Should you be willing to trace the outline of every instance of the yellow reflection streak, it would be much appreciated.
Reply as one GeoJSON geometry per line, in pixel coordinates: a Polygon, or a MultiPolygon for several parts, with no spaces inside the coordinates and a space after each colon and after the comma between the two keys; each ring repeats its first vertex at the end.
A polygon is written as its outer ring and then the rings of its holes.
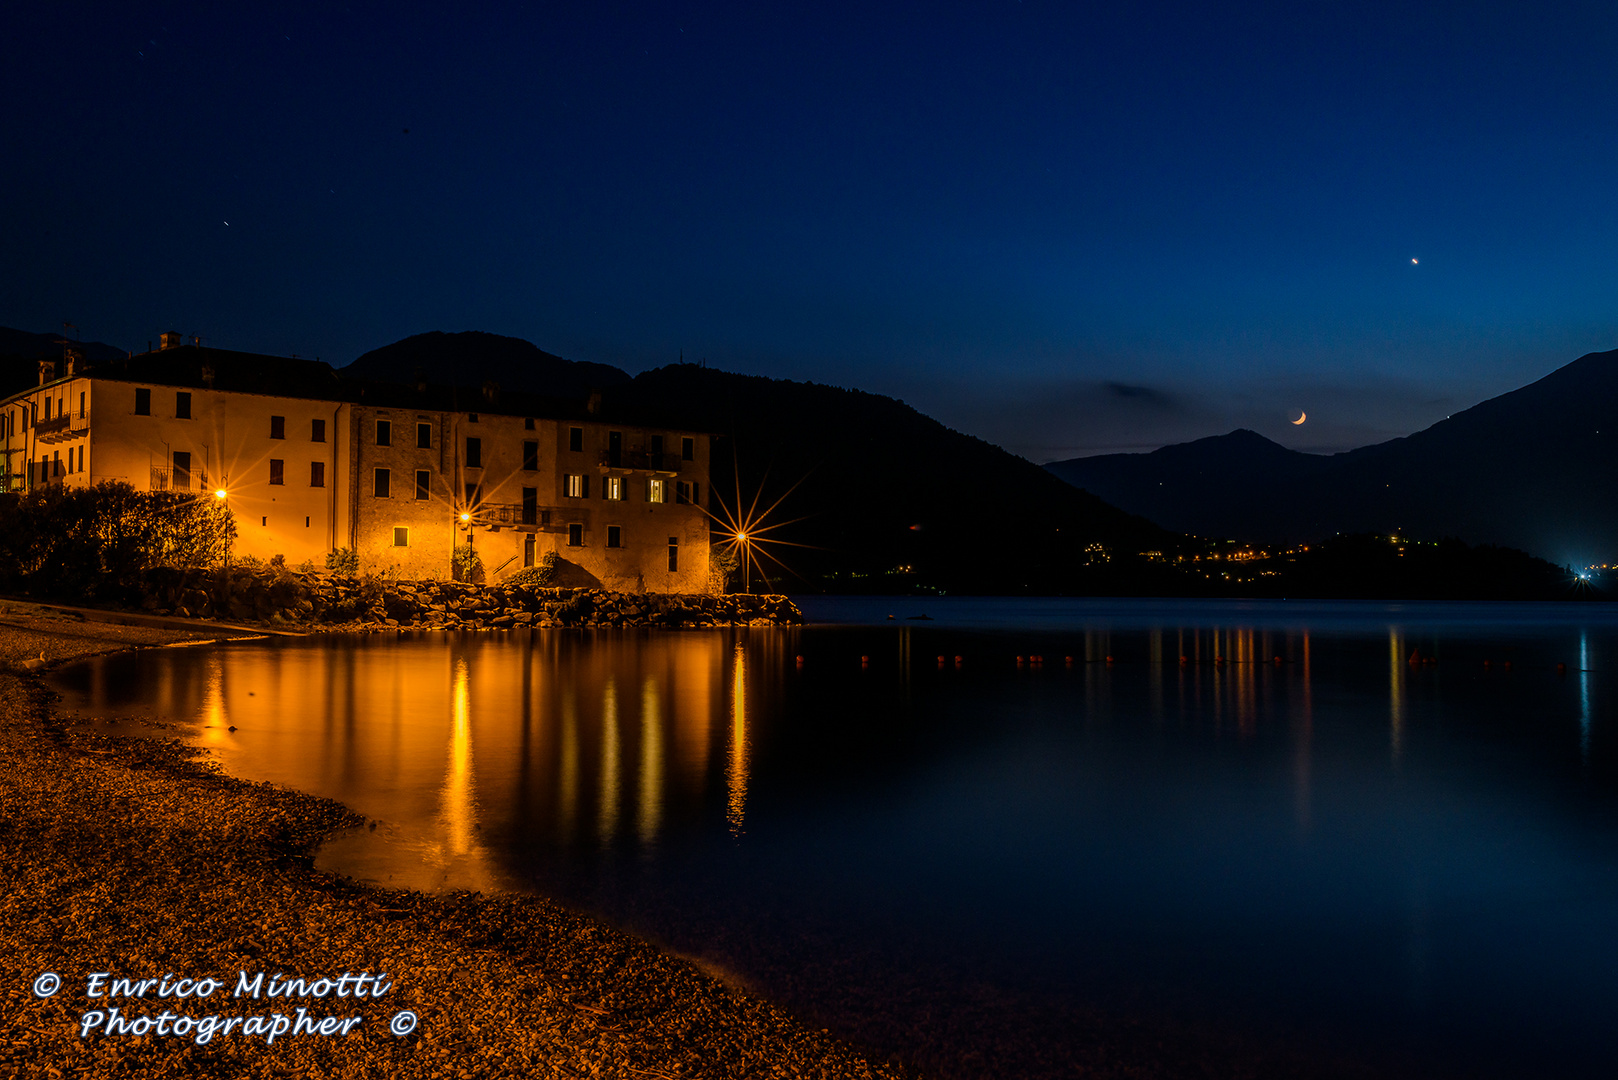
{"type": "Polygon", "coordinates": [[[605,686],[603,695],[602,754],[598,835],[601,843],[608,844],[617,832],[619,811],[620,756],[617,701],[615,680],[609,679],[605,686]]]}
{"type": "Polygon", "coordinates": [[[661,823],[663,792],[663,762],[661,706],[655,680],[648,675],[643,682],[641,709],[642,723],[638,831],[641,844],[649,846],[655,842],[661,823]]]}
{"type": "Polygon", "coordinates": [[[1390,656],[1390,739],[1392,763],[1397,765],[1401,759],[1404,717],[1403,712],[1403,701],[1405,689],[1405,677],[1404,641],[1399,629],[1390,627],[1389,634],[1390,656]]]}
{"type": "Polygon", "coordinates": [[[575,701],[572,690],[568,688],[562,699],[562,726],[560,742],[560,773],[558,819],[561,836],[565,843],[573,839],[578,807],[579,765],[579,750],[578,721],[575,701]]]}
{"type": "Polygon", "coordinates": [[[205,725],[204,741],[212,745],[222,745],[229,742],[226,731],[229,725],[228,714],[223,687],[223,658],[215,652],[208,657],[205,691],[200,717],[205,725]]]}
{"type": "Polygon", "coordinates": [[[441,794],[442,816],[446,826],[449,849],[454,855],[463,856],[471,853],[474,846],[473,828],[475,819],[472,772],[472,742],[470,726],[469,671],[465,657],[455,657],[452,679],[452,715],[448,766],[441,794]]]}
{"type": "Polygon", "coordinates": [[[743,828],[748,777],[748,757],[745,677],[746,673],[745,649],[738,643],[734,651],[731,740],[727,772],[728,802],[727,816],[733,833],[739,835],[743,828]]]}

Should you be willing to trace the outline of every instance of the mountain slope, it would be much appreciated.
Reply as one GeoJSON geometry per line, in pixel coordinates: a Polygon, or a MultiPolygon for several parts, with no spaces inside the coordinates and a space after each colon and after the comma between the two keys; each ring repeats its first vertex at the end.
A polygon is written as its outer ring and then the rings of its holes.
{"type": "Polygon", "coordinates": [[[569,360],[543,351],[525,340],[476,331],[448,333],[434,331],[409,337],[366,353],[340,370],[345,378],[389,380],[406,383],[423,374],[428,381],[477,387],[490,380],[504,388],[562,397],[584,397],[591,391],[626,384],[631,376],[612,365],[569,360]]]}
{"type": "MultiPolygon", "coordinates": [[[[0,398],[38,384],[38,359],[59,359],[63,357],[62,334],[40,334],[0,326],[0,398]]],[[[90,364],[126,357],[128,351],[100,342],[73,342],[83,353],[90,364]]]]}
{"type": "Polygon", "coordinates": [[[1561,563],[1607,562],[1618,554],[1618,502],[1611,493],[1618,452],[1618,351],[1586,355],[1527,386],[1482,403],[1411,436],[1331,456],[1300,454],[1244,431],[1137,455],[1112,455],[1050,463],[1050,472],[1108,501],[1174,530],[1266,541],[1299,541],[1344,532],[1404,530],[1422,536],[1454,535],[1470,542],[1516,546],[1561,563]]]}

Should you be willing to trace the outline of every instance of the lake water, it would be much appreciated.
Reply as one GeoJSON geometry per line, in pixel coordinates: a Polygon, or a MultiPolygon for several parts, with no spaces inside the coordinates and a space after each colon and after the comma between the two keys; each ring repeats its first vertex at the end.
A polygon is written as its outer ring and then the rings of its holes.
{"type": "Polygon", "coordinates": [[[323,848],[319,865],[398,887],[540,891],[641,933],[854,1039],[945,1076],[1065,1076],[1114,1030],[1237,1048],[1284,1046],[1310,1057],[1430,1075],[1607,1076],[1618,1056],[1618,766],[1613,666],[1618,657],[1618,611],[1607,605],[1408,605],[1046,600],[803,600],[809,627],[701,632],[553,631],[285,639],[104,657],[58,673],[67,708],[88,717],[150,716],[183,724],[234,773],[339,799],[380,824],[323,848]]]}

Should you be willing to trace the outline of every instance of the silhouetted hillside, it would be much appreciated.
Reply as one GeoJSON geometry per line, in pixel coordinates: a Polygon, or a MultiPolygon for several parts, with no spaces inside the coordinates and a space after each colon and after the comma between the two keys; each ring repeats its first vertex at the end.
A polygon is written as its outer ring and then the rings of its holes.
{"type": "Polygon", "coordinates": [[[1312,540],[1342,532],[1403,532],[1426,537],[1457,536],[1469,542],[1519,547],[1561,563],[1611,562],[1618,553],[1618,501],[1610,496],[1618,457],[1618,352],[1589,354],[1530,385],[1482,403],[1411,436],[1329,457],[1292,452],[1246,430],[1145,453],[1112,455],[1050,463],[1049,471],[1097,496],[1173,530],[1270,542],[1312,540]]]}
{"type": "MultiPolygon", "coordinates": [[[[0,398],[38,385],[38,360],[53,359],[60,361],[63,356],[62,334],[39,334],[0,326],[0,398]]],[[[74,342],[74,346],[82,351],[89,364],[126,357],[127,351],[99,342],[74,342]]]]}
{"type": "Polygon", "coordinates": [[[630,375],[611,365],[565,359],[543,351],[525,340],[476,331],[448,333],[434,331],[409,337],[366,353],[341,370],[345,378],[411,382],[422,376],[428,382],[477,387],[491,380],[502,388],[558,397],[584,397],[593,389],[604,389],[629,383],[630,375]]]}

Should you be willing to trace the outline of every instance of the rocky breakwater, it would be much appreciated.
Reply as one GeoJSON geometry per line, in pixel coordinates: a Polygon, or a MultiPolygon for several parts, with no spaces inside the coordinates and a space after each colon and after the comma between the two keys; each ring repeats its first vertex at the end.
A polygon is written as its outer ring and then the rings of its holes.
{"type": "Polygon", "coordinates": [[[772,626],[802,623],[802,614],[787,597],[778,595],[700,595],[620,593],[597,589],[571,589],[518,584],[471,584],[449,581],[399,581],[375,577],[352,578],[279,569],[234,568],[144,582],[145,609],[154,613],[307,629],[381,630],[400,628],[509,629],[536,627],[618,627],[683,628],[744,625],[772,626]]]}
{"type": "Polygon", "coordinates": [[[740,625],[771,626],[802,623],[802,614],[787,597],[776,595],[728,595],[724,596],[617,593],[603,590],[467,584],[452,582],[401,582],[382,585],[336,579],[315,586],[314,621],[365,629],[417,628],[505,630],[538,627],[621,627],[678,628],[740,625]]]}

